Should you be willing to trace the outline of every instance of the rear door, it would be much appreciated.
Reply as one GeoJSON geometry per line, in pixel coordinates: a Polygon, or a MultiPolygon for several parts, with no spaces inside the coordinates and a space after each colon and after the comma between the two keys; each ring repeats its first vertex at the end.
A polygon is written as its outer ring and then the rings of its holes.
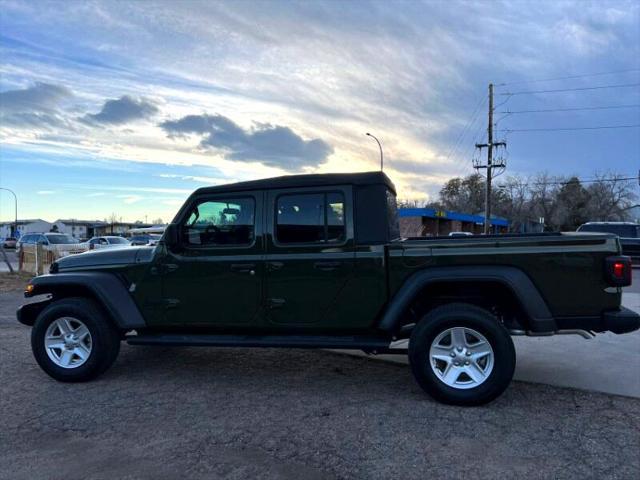
{"type": "Polygon", "coordinates": [[[269,191],[267,202],[267,226],[266,287],[267,322],[273,327],[284,326],[302,329],[320,329],[324,327],[334,327],[343,303],[341,292],[353,276],[355,256],[353,230],[352,197],[351,186],[329,188],[283,189],[269,191]]]}

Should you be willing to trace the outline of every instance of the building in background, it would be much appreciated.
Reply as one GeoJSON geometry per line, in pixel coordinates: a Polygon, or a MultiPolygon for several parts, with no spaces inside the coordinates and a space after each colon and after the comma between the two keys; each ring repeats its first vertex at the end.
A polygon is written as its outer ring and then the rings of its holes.
{"type": "MultiPolygon", "coordinates": [[[[475,215],[443,210],[438,210],[431,208],[399,208],[400,233],[402,237],[439,236],[445,236],[452,232],[462,231],[480,235],[483,231],[484,217],[480,215],[475,215]]],[[[509,229],[509,222],[505,219],[495,217],[491,219],[491,233],[507,233],[509,229]]]]}
{"type": "Polygon", "coordinates": [[[15,221],[8,221],[0,222],[0,238],[17,237],[29,233],[42,233],[49,232],[54,224],[41,219],[19,219],[17,223],[18,225],[18,233],[14,232],[15,221]]]}
{"type": "Polygon", "coordinates": [[[94,230],[94,236],[115,235],[124,235],[133,228],[144,228],[153,226],[147,223],[139,222],[117,222],[109,223],[101,222],[100,225],[97,225],[94,230]]]}
{"type": "Polygon", "coordinates": [[[96,229],[108,224],[106,222],[95,220],[62,219],[59,219],[54,222],[54,227],[58,232],[67,234],[80,240],[86,240],[96,235],[96,229]]]}

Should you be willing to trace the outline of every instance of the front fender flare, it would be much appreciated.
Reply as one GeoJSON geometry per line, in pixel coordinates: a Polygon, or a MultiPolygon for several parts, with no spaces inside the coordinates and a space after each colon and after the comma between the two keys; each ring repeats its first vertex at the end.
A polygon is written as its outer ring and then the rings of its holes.
{"type": "MultiPolygon", "coordinates": [[[[24,295],[30,297],[43,294],[50,294],[56,297],[61,295],[68,296],[82,296],[85,291],[89,291],[94,298],[105,310],[119,328],[125,330],[144,328],[146,324],[138,308],[122,280],[113,274],[102,272],[70,272],[44,275],[33,278],[30,283],[35,287],[30,293],[24,295]]],[[[26,311],[38,311],[34,308],[22,312],[21,323],[32,320],[25,315],[26,311]]]]}
{"type": "Polygon", "coordinates": [[[408,278],[386,307],[379,323],[379,328],[384,331],[391,332],[395,331],[402,320],[404,313],[422,289],[431,284],[442,282],[476,282],[493,281],[501,283],[511,290],[518,300],[529,319],[531,332],[553,332],[557,330],[555,321],[539,291],[528,276],[522,271],[514,267],[506,266],[453,266],[427,268],[417,272],[408,278]]]}

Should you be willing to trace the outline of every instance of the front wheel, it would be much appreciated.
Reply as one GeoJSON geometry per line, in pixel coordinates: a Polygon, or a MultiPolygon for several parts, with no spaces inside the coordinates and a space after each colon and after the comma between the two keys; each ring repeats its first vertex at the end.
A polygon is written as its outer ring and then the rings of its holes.
{"type": "Polygon", "coordinates": [[[470,304],[457,303],[440,306],[427,313],[415,327],[410,338],[409,351],[409,358],[413,374],[422,388],[437,400],[449,404],[470,406],[488,403],[500,395],[508,386],[513,376],[516,360],[514,345],[508,332],[498,321],[496,317],[486,310],[470,304]]]}
{"type": "Polygon", "coordinates": [[[95,302],[86,298],[65,298],[51,303],[39,314],[31,333],[32,351],[37,362],[46,373],[57,380],[65,382],[79,382],[91,380],[105,371],[113,364],[119,352],[120,346],[120,338],[119,333],[95,302]]]}

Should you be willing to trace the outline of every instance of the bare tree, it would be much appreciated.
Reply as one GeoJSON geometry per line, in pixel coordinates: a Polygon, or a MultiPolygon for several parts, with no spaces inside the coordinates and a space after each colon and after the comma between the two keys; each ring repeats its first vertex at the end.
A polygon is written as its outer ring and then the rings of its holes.
{"type": "Polygon", "coordinates": [[[505,181],[498,186],[497,190],[503,193],[504,197],[499,205],[497,205],[497,210],[510,221],[510,230],[514,232],[518,232],[522,231],[522,227],[527,224],[530,219],[532,219],[531,204],[530,179],[513,175],[508,177],[505,181]]]}
{"type": "Polygon", "coordinates": [[[588,216],[590,220],[601,221],[621,221],[629,218],[629,209],[637,198],[634,189],[633,183],[627,180],[622,180],[623,176],[619,174],[614,174],[606,173],[604,174],[595,174],[596,180],[587,187],[589,195],[589,201],[587,207],[588,216]]]}

